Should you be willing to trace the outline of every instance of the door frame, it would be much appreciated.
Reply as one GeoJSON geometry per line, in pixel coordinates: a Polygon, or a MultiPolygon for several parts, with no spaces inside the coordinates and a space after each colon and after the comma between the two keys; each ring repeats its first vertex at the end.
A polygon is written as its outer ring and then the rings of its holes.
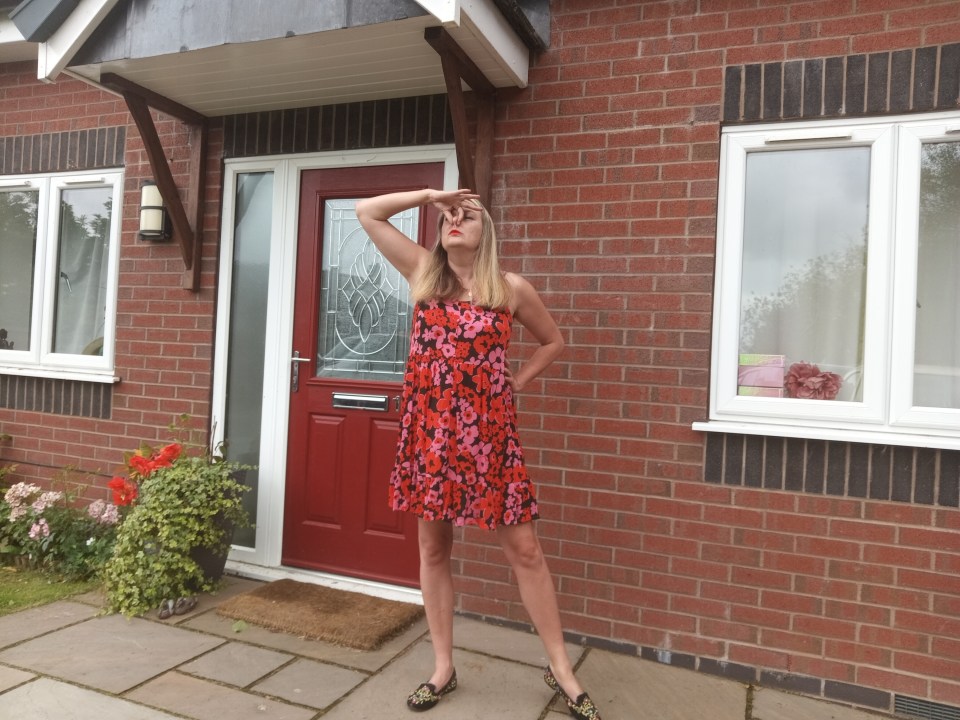
{"type": "MultiPolygon", "coordinates": [[[[274,179],[268,279],[259,473],[254,548],[233,546],[229,558],[231,565],[248,575],[256,575],[259,567],[263,577],[273,579],[281,567],[281,554],[291,378],[290,350],[293,342],[293,319],[300,185],[300,174],[306,170],[432,162],[444,162],[444,190],[457,189],[459,176],[454,144],[434,145],[224,160],[218,289],[211,410],[212,440],[215,445],[223,440],[228,359],[227,354],[231,311],[230,305],[233,258],[233,234],[237,175],[250,172],[273,172],[274,179]]],[[[290,568],[290,574],[301,574],[305,571],[290,568]]],[[[340,576],[329,576],[330,581],[341,582],[340,576]]],[[[324,573],[309,573],[316,577],[324,573]]]]}

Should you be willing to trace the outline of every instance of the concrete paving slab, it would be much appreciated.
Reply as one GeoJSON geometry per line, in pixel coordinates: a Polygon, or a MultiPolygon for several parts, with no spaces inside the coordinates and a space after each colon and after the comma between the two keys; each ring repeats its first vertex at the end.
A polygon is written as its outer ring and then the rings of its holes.
{"type": "Polygon", "coordinates": [[[222,644],[222,639],[136,618],[128,620],[120,615],[95,618],[23,643],[0,653],[0,661],[17,667],[115,693],[120,693],[169,669],[192,659],[222,644]],[[78,653],[83,651],[82,661],[78,661],[78,653]]]}
{"type": "Polygon", "coordinates": [[[35,677],[35,675],[16,669],[0,665],[0,693],[16,686],[22,684],[35,677]]]}
{"type": "MultiPolygon", "coordinates": [[[[539,636],[534,633],[514,630],[485,623],[480,621],[456,616],[454,620],[454,643],[456,647],[542,668],[546,667],[548,661],[539,636]]],[[[566,647],[572,662],[576,664],[584,649],[578,645],[567,643],[566,647]]]]}
{"type": "MultiPolygon", "coordinates": [[[[713,720],[744,720],[747,690],[745,685],[729,680],[592,648],[578,670],[578,678],[606,719],[689,720],[696,718],[709,718],[713,720]]],[[[554,708],[566,709],[559,697],[554,708]]]]}
{"type": "MultiPolygon", "coordinates": [[[[476,720],[492,718],[509,718],[513,720],[538,720],[552,697],[552,692],[542,681],[536,668],[463,650],[456,650],[455,657],[459,684],[457,690],[442,699],[438,705],[429,711],[430,720],[476,720]]],[[[408,652],[363,684],[362,688],[346,697],[323,715],[324,720],[381,720],[406,717],[410,714],[405,705],[407,695],[428,678],[433,666],[433,654],[429,643],[425,640],[418,643],[408,652]]]]}
{"type": "Polygon", "coordinates": [[[751,720],[878,720],[889,715],[880,715],[850,707],[808,697],[801,696],[765,688],[758,688],[754,694],[751,720]]]}
{"type": "Polygon", "coordinates": [[[204,678],[239,687],[247,687],[295,658],[291,655],[240,643],[229,642],[207,654],[180,667],[180,671],[204,678]]]}
{"type": "Polygon", "coordinates": [[[224,686],[177,672],[168,672],[131,692],[126,697],[196,720],[222,720],[226,718],[233,720],[309,720],[316,715],[316,710],[287,704],[264,696],[224,686]]]}
{"type": "Polygon", "coordinates": [[[68,601],[61,601],[0,617],[0,648],[8,647],[24,640],[44,634],[93,617],[97,614],[97,610],[86,604],[68,601]]]}
{"type": "Polygon", "coordinates": [[[107,720],[177,720],[174,716],[121,699],[47,678],[41,678],[4,694],[0,703],[0,720],[107,720]]]}
{"type": "Polygon", "coordinates": [[[398,636],[388,641],[375,651],[360,651],[273,631],[247,623],[241,631],[234,630],[235,621],[219,616],[214,612],[210,611],[191,619],[181,626],[230,639],[364,671],[373,672],[387,664],[399,653],[426,634],[427,628],[425,619],[420,620],[398,636]]]}
{"type": "Polygon", "coordinates": [[[263,681],[256,684],[251,690],[300,704],[320,709],[324,709],[349,692],[368,678],[368,674],[310,660],[299,660],[281,669],[263,681]]]}

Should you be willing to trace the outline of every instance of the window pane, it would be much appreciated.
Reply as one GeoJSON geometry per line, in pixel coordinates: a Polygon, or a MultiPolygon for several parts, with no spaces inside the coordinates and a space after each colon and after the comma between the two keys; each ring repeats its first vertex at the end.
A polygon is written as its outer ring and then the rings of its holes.
{"type": "Polygon", "coordinates": [[[0,193],[0,349],[30,350],[32,303],[36,255],[38,192],[7,191],[0,193]]]}
{"type": "Polygon", "coordinates": [[[55,320],[52,351],[56,353],[94,355],[102,355],[108,284],[108,270],[113,187],[108,187],[64,189],[61,194],[59,226],[55,320]]]}
{"type": "Polygon", "coordinates": [[[863,355],[870,149],[865,147],[753,152],[747,156],[741,295],[739,394],[860,401],[863,355]]]}
{"type": "Polygon", "coordinates": [[[924,144],[921,153],[920,203],[914,383],[914,406],[960,409],[960,293],[958,279],[960,275],[960,142],[924,144]]]}
{"type": "MultiPolygon", "coordinates": [[[[318,349],[318,376],[395,381],[401,381],[409,348],[410,306],[408,285],[402,275],[385,261],[360,226],[355,213],[355,200],[326,200],[324,212],[324,238],[318,349]]],[[[415,237],[419,220],[419,207],[395,215],[391,220],[407,237],[415,237]]]]}
{"type": "MultiPolygon", "coordinates": [[[[226,454],[232,461],[255,466],[260,464],[261,427],[270,244],[273,209],[273,172],[238,174],[231,293],[231,317],[229,330],[226,411],[224,435],[227,441],[226,454]]],[[[242,501],[252,521],[256,518],[259,471],[255,468],[247,472],[243,482],[251,488],[242,501]]],[[[234,544],[255,547],[255,527],[236,530],[233,540],[234,544]]]]}

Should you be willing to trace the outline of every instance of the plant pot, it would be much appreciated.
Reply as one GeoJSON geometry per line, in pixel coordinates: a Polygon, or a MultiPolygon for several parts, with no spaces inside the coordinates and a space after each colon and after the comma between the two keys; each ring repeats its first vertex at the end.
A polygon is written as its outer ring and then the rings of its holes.
{"type": "Polygon", "coordinates": [[[207,547],[195,547],[191,552],[190,557],[202,570],[206,580],[212,582],[220,580],[224,574],[225,565],[230,549],[230,542],[234,529],[233,525],[221,517],[217,517],[217,522],[223,531],[224,547],[212,549],[207,547]]]}

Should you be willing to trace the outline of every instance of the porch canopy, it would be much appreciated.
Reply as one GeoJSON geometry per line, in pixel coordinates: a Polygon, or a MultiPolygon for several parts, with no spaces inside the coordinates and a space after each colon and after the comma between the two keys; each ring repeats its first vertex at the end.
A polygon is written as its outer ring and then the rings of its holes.
{"type": "Polygon", "coordinates": [[[462,184],[489,201],[495,89],[526,86],[531,52],[545,47],[549,33],[549,0],[239,0],[23,0],[13,8],[0,0],[0,13],[6,9],[9,19],[0,18],[0,54],[36,45],[39,79],[52,82],[63,72],[122,95],[139,130],[160,193],[168,209],[187,272],[185,286],[198,289],[201,243],[195,240],[203,221],[207,119],[218,116],[443,93],[448,94],[462,184]],[[181,201],[149,108],[174,116],[192,126],[190,187],[185,189],[186,205],[181,201]],[[468,122],[463,95],[464,85],[477,92],[475,125],[468,122]]]}
{"type": "Polygon", "coordinates": [[[542,47],[549,31],[548,0],[268,0],[23,0],[9,15],[24,37],[38,43],[38,76],[53,81],[63,70],[97,84],[105,74],[119,76],[206,117],[445,92],[447,83],[435,50],[423,39],[426,28],[441,27],[493,88],[526,86],[530,51],[542,47]]]}

